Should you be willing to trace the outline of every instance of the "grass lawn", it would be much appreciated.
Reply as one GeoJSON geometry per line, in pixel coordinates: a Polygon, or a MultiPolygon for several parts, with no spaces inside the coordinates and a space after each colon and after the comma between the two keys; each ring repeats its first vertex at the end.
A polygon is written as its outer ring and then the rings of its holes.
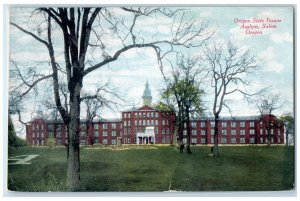
{"type": "MultiPolygon", "coordinates": [[[[175,146],[159,147],[152,146],[151,149],[137,149],[135,146],[129,149],[120,150],[100,149],[86,149],[82,146],[81,153],[81,179],[82,191],[95,192],[113,192],[120,191],[124,192],[141,191],[165,191],[169,190],[194,191],[273,191],[292,190],[294,187],[294,148],[278,146],[269,148],[258,146],[230,147],[220,147],[220,158],[214,158],[207,155],[210,153],[210,147],[192,147],[193,154],[189,155],[185,153],[181,154],[175,146]]],[[[13,150],[9,153],[9,157],[30,154],[39,154],[37,158],[32,159],[30,165],[9,165],[8,170],[8,190],[19,191],[66,191],[66,148],[57,148],[51,149],[26,147],[13,150]]]]}

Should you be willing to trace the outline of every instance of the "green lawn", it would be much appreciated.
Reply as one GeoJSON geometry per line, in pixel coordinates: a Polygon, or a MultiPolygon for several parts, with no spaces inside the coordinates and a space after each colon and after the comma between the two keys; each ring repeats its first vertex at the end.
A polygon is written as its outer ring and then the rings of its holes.
{"type": "MultiPolygon", "coordinates": [[[[124,192],[141,191],[165,191],[169,190],[169,185],[171,190],[192,191],[273,191],[292,190],[294,187],[294,148],[277,146],[269,148],[257,146],[233,147],[220,147],[220,158],[209,157],[210,147],[192,147],[193,154],[189,155],[185,153],[181,154],[175,146],[155,147],[152,149],[136,149],[136,147],[124,150],[94,149],[81,149],[81,179],[82,191],[95,192],[104,192],[120,191],[124,192]]],[[[9,190],[18,191],[66,191],[66,152],[65,148],[58,148],[52,149],[27,147],[13,150],[10,152],[9,157],[28,154],[37,154],[40,156],[30,161],[32,165],[9,165],[8,170],[8,186],[9,190]]]]}

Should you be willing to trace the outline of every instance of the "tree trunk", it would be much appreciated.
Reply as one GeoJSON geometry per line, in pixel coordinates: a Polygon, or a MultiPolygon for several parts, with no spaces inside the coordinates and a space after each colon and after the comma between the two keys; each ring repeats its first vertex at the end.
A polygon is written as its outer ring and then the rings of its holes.
{"type": "Polygon", "coordinates": [[[80,135],[80,95],[81,87],[78,81],[75,85],[75,86],[74,90],[70,91],[70,122],[68,128],[69,143],[68,144],[68,157],[67,162],[68,160],[67,175],[67,184],[70,191],[76,191],[80,190],[80,149],[79,145],[80,135]]]}
{"type": "Polygon", "coordinates": [[[288,145],[289,133],[288,134],[287,129],[285,129],[286,131],[286,147],[288,147],[288,145]]]}
{"type": "Polygon", "coordinates": [[[218,132],[219,134],[218,129],[219,116],[217,115],[215,115],[215,123],[214,136],[214,140],[213,155],[215,157],[219,157],[219,153],[218,140],[218,132]]]}
{"type": "Polygon", "coordinates": [[[188,154],[192,154],[190,147],[190,135],[191,137],[190,132],[191,134],[190,127],[190,122],[189,113],[189,109],[187,106],[186,111],[186,118],[187,134],[187,145],[186,149],[188,154]]]}

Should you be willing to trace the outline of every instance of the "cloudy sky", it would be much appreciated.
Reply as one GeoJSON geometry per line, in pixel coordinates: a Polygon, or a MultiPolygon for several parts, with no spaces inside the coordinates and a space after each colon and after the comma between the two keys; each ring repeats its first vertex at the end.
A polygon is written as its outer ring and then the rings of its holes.
{"type": "MultiPolygon", "coordinates": [[[[256,56],[259,68],[252,80],[252,90],[258,90],[264,87],[270,87],[271,93],[279,93],[290,102],[277,112],[277,115],[293,111],[293,7],[185,7],[190,9],[195,19],[198,18],[208,24],[208,28],[215,32],[212,41],[226,42],[230,39],[241,46],[250,50],[251,54],[256,56]],[[249,29],[242,28],[243,25],[253,27],[249,29]],[[262,28],[264,25],[273,27],[271,28],[262,28]]],[[[129,101],[119,110],[124,110],[135,105],[141,105],[141,98],[144,88],[145,82],[148,80],[152,92],[153,102],[159,101],[159,92],[164,85],[161,73],[157,63],[155,52],[151,49],[133,49],[123,54],[118,61],[104,67],[100,70],[98,70],[84,78],[84,89],[92,92],[96,86],[109,80],[117,88],[119,93],[125,96],[129,101]]],[[[10,49],[9,51],[10,59],[26,66],[35,67],[45,74],[50,71],[47,63],[42,64],[37,62],[44,61],[48,61],[46,49],[42,45],[18,30],[10,26],[10,49]]],[[[143,27],[141,33],[146,36],[156,33],[163,38],[170,29],[170,23],[161,19],[145,19],[137,22],[137,26],[143,27]]],[[[258,110],[246,103],[241,95],[237,94],[230,97],[233,101],[232,108],[233,115],[256,115],[258,110]]],[[[27,9],[21,11],[12,8],[10,11],[10,20],[19,23],[24,23],[28,16],[27,9]]],[[[36,98],[28,103],[28,112],[23,116],[29,120],[31,116],[30,111],[36,110],[39,104],[39,98],[36,98]]],[[[206,85],[207,93],[205,98],[208,108],[212,107],[212,97],[210,92],[209,85],[206,85]]],[[[118,41],[111,37],[107,37],[106,40],[109,44],[108,51],[118,45],[118,41]]],[[[119,117],[119,112],[104,111],[103,117],[119,117]]],[[[54,32],[54,37],[58,45],[61,43],[59,30],[54,32]]],[[[57,55],[58,62],[63,59],[63,55],[58,48],[57,55]]],[[[199,49],[188,50],[195,56],[199,49]]],[[[225,109],[222,113],[223,117],[230,114],[225,109]]],[[[40,91],[44,91],[43,86],[39,86],[40,91]]],[[[101,56],[95,50],[94,55],[98,54],[100,60],[101,56]]],[[[121,17],[123,13],[116,12],[121,17]]],[[[30,19],[34,22],[38,19],[30,19]]]]}

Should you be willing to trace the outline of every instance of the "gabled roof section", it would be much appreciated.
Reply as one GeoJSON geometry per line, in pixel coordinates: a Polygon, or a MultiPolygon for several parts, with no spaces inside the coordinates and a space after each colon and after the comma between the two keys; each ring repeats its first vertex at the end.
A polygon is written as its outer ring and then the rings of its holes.
{"type": "Polygon", "coordinates": [[[150,106],[146,105],[145,105],[141,107],[140,108],[134,107],[130,109],[122,111],[123,112],[130,112],[145,111],[160,111],[160,110],[150,106]]]}

